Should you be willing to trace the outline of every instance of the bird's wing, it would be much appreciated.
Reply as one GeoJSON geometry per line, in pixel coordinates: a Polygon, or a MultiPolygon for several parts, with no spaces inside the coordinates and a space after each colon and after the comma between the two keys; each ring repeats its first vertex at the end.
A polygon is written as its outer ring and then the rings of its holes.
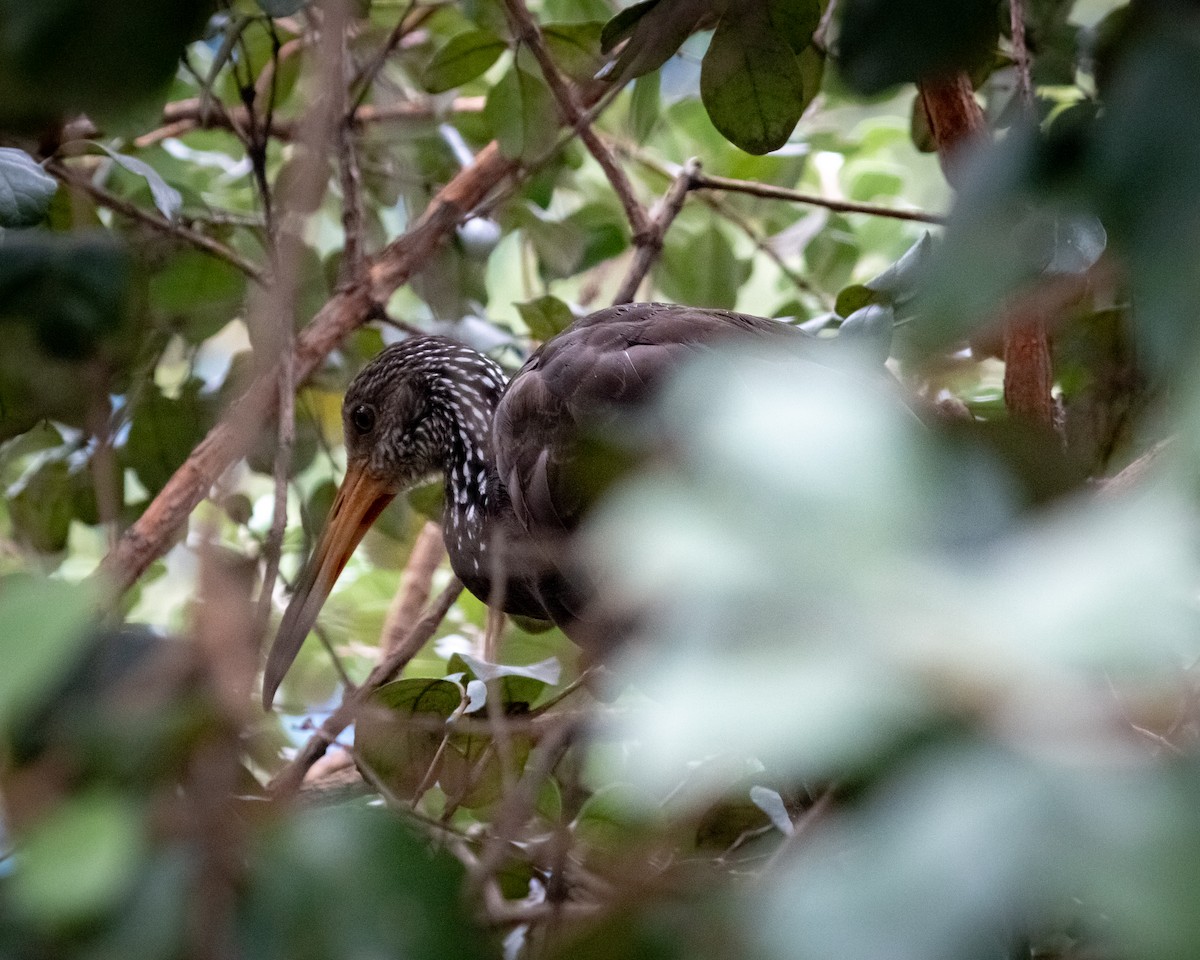
{"type": "Polygon", "coordinates": [[[501,399],[494,419],[492,443],[500,481],[525,532],[536,540],[560,538],[575,528],[584,512],[612,476],[606,474],[600,457],[589,459],[589,440],[626,412],[650,399],[673,369],[691,353],[727,339],[803,335],[797,330],[777,321],[735,313],[663,304],[642,303],[607,308],[582,318],[543,347],[515,375],[501,399]]]}

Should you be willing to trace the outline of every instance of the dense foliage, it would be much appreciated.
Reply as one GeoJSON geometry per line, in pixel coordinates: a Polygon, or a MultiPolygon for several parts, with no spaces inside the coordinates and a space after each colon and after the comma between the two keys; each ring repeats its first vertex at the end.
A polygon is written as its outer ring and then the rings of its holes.
{"type": "Polygon", "coordinates": [[[1197,765],[1200,403],[1195,305],[1200,302],[1200,12],[1183,0],[187,0],[0,2],[0,957],[210,957],[1033,957],[1193,958],[1200,949],[1200,769],[1197,765]],[[421,487],[386,510],[350,564],[283,687],[278,715],[258,708],[259,659],[344,470],[339,402],[350,377],[385,344],[419,330],[459,337],[513,370],[536,345],[633,284],[638,296],[780,317],[848,347],[842,366],[718,351],[682,373],[647,420],[657,454],[610,491],[582,543],[611,605],[638,625],[625,654],[600,673],[556,630],[490,621],[483,602],[455,591],[438,545],[439,486],[421,487]],[[944,103],[957,88],[968,123],[957,133],[944,103]]]}

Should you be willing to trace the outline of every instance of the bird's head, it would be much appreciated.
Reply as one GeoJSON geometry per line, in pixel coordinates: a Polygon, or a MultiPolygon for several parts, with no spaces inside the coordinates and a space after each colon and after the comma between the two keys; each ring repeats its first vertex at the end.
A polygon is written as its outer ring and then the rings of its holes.
{"type": "Polygon", "coordinates": [[[279,684],[297,655],[322,606],[355,548],[386,506],[399,493],[431,475],[446,469],[448,457],[465,442],[477,442],[485,431],[504,380],[497,366],[470,349],[439,337],[415,337],[385,349],[360,372],[346,391],[342,413],[348,465],[322,534],[298,582],[267,659],[263,683],[263,704],[269,709],[279,684]]]}
{"type": "Polygon", "coordinates": [[[360,471],[376,479],[379,485],[395,493],[408,488],[439,470],[442,465],[442,437],[445,429],[434,407],[435,392],[432,372],[413,363],[412,351],[392,348],[372,361],[352,382],[343,401],[342,416],[348,469],[360,471]]]}

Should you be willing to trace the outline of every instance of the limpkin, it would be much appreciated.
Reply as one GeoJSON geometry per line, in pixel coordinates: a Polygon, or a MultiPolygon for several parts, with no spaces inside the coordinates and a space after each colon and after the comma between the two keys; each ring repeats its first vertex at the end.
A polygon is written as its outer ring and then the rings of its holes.
{"type": "Polygon", "coordinates": [[[362,370],[349,387],[342,407],[348,468],[323,532],[287,608],[264,670],[263,699],[267,709],[342,569],[366,531],[397,493],[438,472],[444,477],[443,531],[451,566],[466,588],[485,602],[498,602],[506,613],[555,621],[571,635],[582,601],[579,588],[559,562],[564,537],[574,530],[591,497],[580,490],[580,434],[645,402],[687,354],[728,338],[811,338],[783,322],[738,313],[654,303],[610,307],[581,318],[536,351],[506,385],[501,368],[488,357],[442,336],[417,336],[386,348],[362,370]]]}

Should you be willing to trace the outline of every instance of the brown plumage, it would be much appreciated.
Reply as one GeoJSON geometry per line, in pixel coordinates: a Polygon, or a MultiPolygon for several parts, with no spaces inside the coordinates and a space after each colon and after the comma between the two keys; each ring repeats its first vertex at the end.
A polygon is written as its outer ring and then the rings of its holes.
{"type": "Polygon", "coordinates": [[[467,588],[482,600],[498,602],[508,613],[553,620],[572,634],[587,600],[587,589],[565,564],[565,544],[595,497],[582,437],[607,426],[646,402],[687,355],[729,339],[809,339],[801,331],[780,322],[736,313],[654,303],[613,306],[580,319],[535,352],[505,387],[499,366],[463,345],[438,337],[416,337],[386,349],[362,371],[349,388],[342,408],[349,466],[326,527],[285,614],[264,671],[263,699],[267,708],[353,548],[391,498],[420,479],[439,472],[444,479],[443,530],[452,567],[467,588]]]}

